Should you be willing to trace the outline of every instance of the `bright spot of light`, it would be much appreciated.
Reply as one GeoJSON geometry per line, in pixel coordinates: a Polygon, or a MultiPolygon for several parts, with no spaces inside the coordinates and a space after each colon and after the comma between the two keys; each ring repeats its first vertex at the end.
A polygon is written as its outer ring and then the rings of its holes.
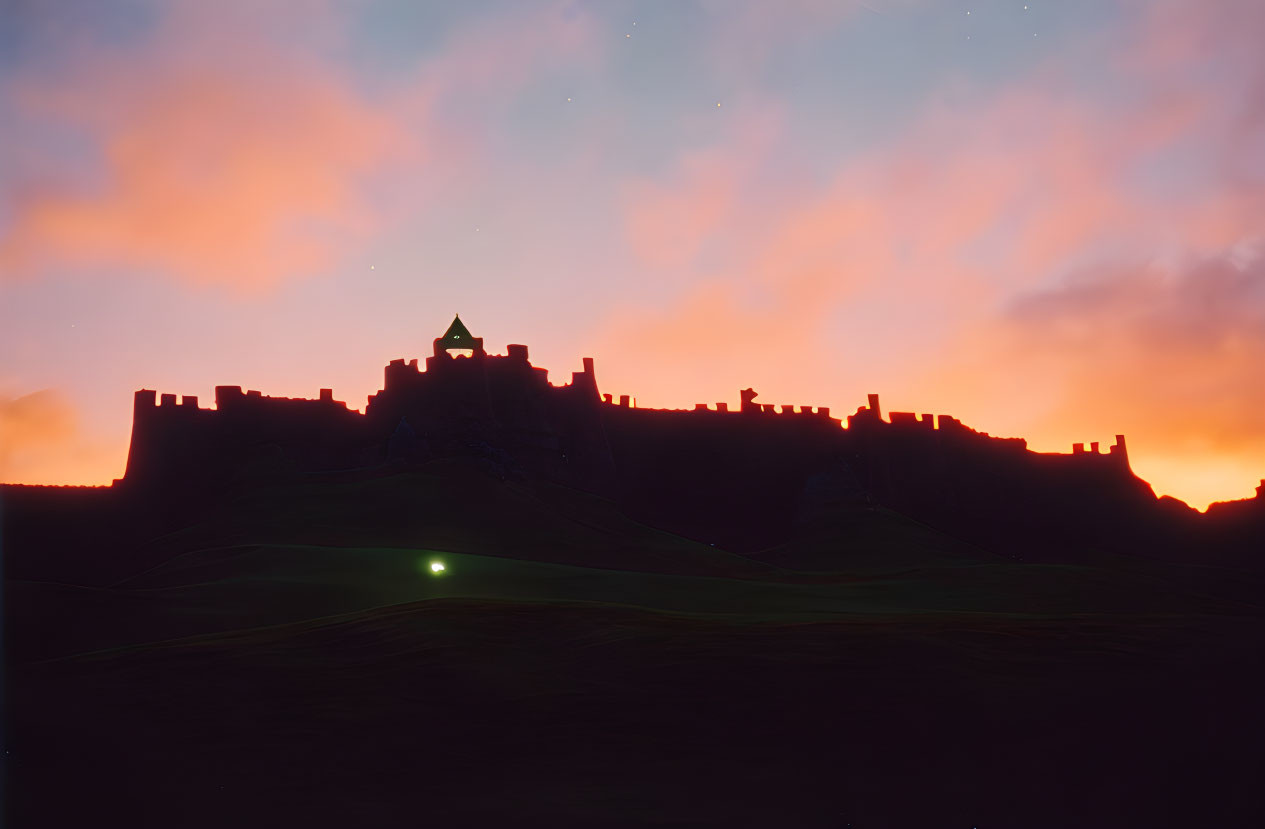
{"type": "Polygon", "coordinates": [[[445,565],[441,562],[435,561],[430,563],[430,569],[432,572],[437,574],[445,571],[445,565]]]}

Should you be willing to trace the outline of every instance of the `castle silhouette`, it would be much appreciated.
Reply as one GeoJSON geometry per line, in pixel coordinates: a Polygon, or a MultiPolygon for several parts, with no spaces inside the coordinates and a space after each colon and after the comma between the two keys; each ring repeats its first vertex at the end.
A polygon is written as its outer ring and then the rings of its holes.
{"type": "MultiPolygon", "coordinates": [[[[491,355],[456,316],[425,361],[396,359],[386,365],[383,389],[370,397],[363,414],[334,399],[330,388],[314,399],[276,398],[236,386],[216,386],[214,410],[201,408],[195,396],[136,391],[132,439],[122,489],[170,498],[177,492],[215,492],[279,476],[404,466],[442,457],[475,458],[493,477],[538,478],[610,497],[632,516],[662,528],[746,552],[771,545],[841,509],[890,509],[1016,557],[1069,548],[1169,548],[1197,532],[1198,515],[1173,499],[1161,499],[1131,470],[1123,434],[1103,453],[1098,442],[1073,444],[1071,453],[1036,453],[1019,438],[996,438],[968,427],[952,416],[893,412],[884,419],[877,393],[843,422],[824,407],[761,404],[754,389],[742,390],[739,410],[699,402],[692,410],[643,409],[621,395],[600,394],[591,357],[566,385],[552,386],[545,369],[531,365],[526,345],[510,344],[503,355],[491,355]]],[[[1253,522],[1261,511],[1237,501],[1219,511],[1253,522]]],[[[1265,480],[1254,503],[1265,503],[1265,480]]]]}
{"type": "MultiPolygon", "coordinates": [[[[995,801],[995,825],[1125,825],[1142,805],[1152,826],[1260,805],[1240,783],[1259,767],[1262,549],[1265,493],[1198,512],[1155,492],[1131,470],[1124,440],[1048,454],[968,428],[953,417],[882,412],[877,394],[844,420],[821,407],[760,404],[747,388],[736,411],[721,404],[658,411],[600,392],[592,359],[557,387],[518,344],[495,356],[456,318],[424,363],[394,359],[363,414],[323,391],[314,399],[276,398],[219,385],[212,410],[193,397],[139,390],[126,475],[111,488],[0,486],[11,687],[16,806],[24,825],[69,826],[116,815],[135,826],[252,824],[415,826],[419,814],[450,825],[607,825],[593,816],[628,797],[666,813],[730,801],[736,780],[772,793],[758,825],[847,825],[837,806],[902,816],[875,825],[963,824],[995,801]],[[469,807],[487,787],[508,791],[494,820],[469,822],[469,807]],[[582,823],[568,822],[576,790],[600,793],[582,823]],[[440,550],[453,566],[441,580],[417,573],[440,550]],[[812,820],[774,818],[789,800],[810,804],[812,820]]],[[[714,825],[751,825],[740,801],[714,825]]]]}

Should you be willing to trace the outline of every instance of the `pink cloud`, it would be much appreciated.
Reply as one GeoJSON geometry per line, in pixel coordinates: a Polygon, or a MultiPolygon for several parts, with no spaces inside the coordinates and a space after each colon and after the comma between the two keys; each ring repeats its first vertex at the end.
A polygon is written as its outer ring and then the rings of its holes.
{"type": "Polygon", "coordinates": [[[199,11],[198,5],[176,4],[144,43],[125,49],[81,44],[56,73],[20,77],[6,92],[27,116],[87,135],[101,153],[102,176],[90,186],[81,181],[41,182],[24,192],[8,235],[0,243],[0,269],[17,277],[63,266],[121,267],[169,273],[196,283],[226,283],[255,289],[320,267],[344,235],[362,232],[369,212],[357,184],[386,154],[401,149],[398,127],[359,98],[344,78],[250,27],[242,27],[233,52],[226,54],[222,17],[199,11]]]}
{"type": "MultiPolygon", "coordinates": [[[[630,234],[632,250],[668,268],[687,289],[669,306],[622,309],[611,318],[609,351],[639,350],[650,339],[690,358],[699,350],[737,363],[761,354],[766,377],[782,382],[778,363],[801,375],[808,362],[818,378],[838,375],[840,354],[803,348],[832,338],[869,363],[880,353],[888,384],[915,398],[902,406],[960,414],[992,432],[1028,436],[1049,449],[1129,431],[1144,460],[1167,452],[1156,487],[1199,502],[1251,493],[1246,480],[1222,479],[1217,493],[1204,484],[1194,490],[1175,471],[1205,464],[1247,475],[1253,463],[1265,470],[1265,446],[1259,437],[1261,338],[1265,309],[1257,247],[1265,237],[1265,171],[1256,137],[1265,137],[1265,59],[1248,33],[1265,27],[1265,6],[1234,3],[1208,8],[1177,4],[1148,5],[1125,25],[1097,89],[1074,82],[1078,67],[1056,61],[998,91],[947,90],[900,139],[843,161],[827,185],[781,184],[763,193],[766,199],[733,201],[766,164],[795,153],[788,140],[773,143],[742,163],[716,164],[703,176],[688,157],[673,178],[643,189],[655,198],[629,202],[630,222],[664,204],[672,235],[630,234]],[[866,306],[890,311],[884,343],[873,349],[874,330],[838,331],[839,314],[859,316],[866,306]],[[729,252],[718,264],[655,254],[719,247],[729,252]],[[793,321],[800,321],[794,337],[775,336],[793,321]],[[702,320],[694,343],[688,323],[702,320]],[[712,286],[722,277],[730,296],[712,286]]],[[[645,396],[661,400],[663,380],[648,374],[645,396]]],[[[759,383],[758,364],[746,363],[750,382],[759,383]]]]}
{"type": "Polygon", "coordinates": [[[1176,495],[1201,508],[1213,500],[1251,496],[1251,485],[1265,473],[1265,434],[1259,429],[1265,405],[1265,387],[1255,381],[1265,360],[1265,256],[1257,249],[1240,264],[1226,256],[1166,265],[1111,266],[1084,273],[1054,289],[1027,294],[1012,304],[1004,315],[957,342],[955,359],[970,369],[943,373],[929,384],[946,394],[972,395],[972,383],[1004,388],[1014,397],[1045,396],[1044,404],[1029,417],[1026,434],[1039,448],[1065,450],[1067,441],[1105,439],[1115,432],[1126,432],[1133,450],[1134,468],[1162,492],[1176,495]],[[1207,475],[1207,467],[1233,473],[1233,477],[1207,475]]]}
{"type": "Polygon", "coordinates": [[[756,108],[745,108],[729,119],[731,133],[739,137],[733,143],[689,152],[682,156],[668,181],[641,178],[625,183],[622,193],[625,235],[632,251],[646,265],[655,269],[692,266],[708,241],[738,235],[732,222],[741,220],[743,201],[758,196],[751,191],[750,180],[765,161],[783,129],[781,116],[776,107],[767,105],[756,108]]]}
{"type": "Polygon", "coordinates": [[[590,38],[586,20],[566,22],[551,11],[496,21],[458,32],[441,50],[385,93],[366,93],[328,52],[336,49],[341,16],[327,3],[303,2],[259,9],[243,4],[179,3],[162,7],[158,25],[142,42],[115,47],[79,41],[54,71],[20,74],[3,92],[28,122],[85,136],[100,155],[100,175],[90,183],[80,177],[28,181],[22,188],[7,235],[0,237],[0,274],[22,278],[66,267],[127,268],[252,291],[336,266],[340,255],[413,207],[419,190],[433,196],[436,182],[461,166],[467,179],[480,168],[472,159],[473,134],[453,135],[435,125],[433,109],[469,93],[486,93],[497,79],[510,91],[535,73],[582,54],[590,38]],[[291,15],[302,15],[304,41],[295,42],[291,15]]]}
{"type": "Polygon", "coordinates": [[[1012,306],[1004,322],[1006,340],[1016,356],[1058,354],[1058,374],[1047,379],[1067,384],[1064,400],[1047,415],[1051,422],[1086,425],[1089,416],[1127,421],[1139,436],[1158,445],[1185,445],[1216,453],[1248,452],[1265,464],[1265,436],[1259,428],[1265,405],[1265,386],[1248,381],[1265,362],[1265,253],[1260,251],[1241,265],[1223,257],[1192,262],[1176,268],[1149,266],[1095,272],[1052,290],[1026,296],[1012,306]]]}

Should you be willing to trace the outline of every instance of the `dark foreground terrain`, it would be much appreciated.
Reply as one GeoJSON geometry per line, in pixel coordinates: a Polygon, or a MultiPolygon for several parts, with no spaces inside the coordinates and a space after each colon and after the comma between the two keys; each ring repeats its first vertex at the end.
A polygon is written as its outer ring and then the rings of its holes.
{"type": "Polygon", "coordinates": [[[1033,563],[976,549],[878,507],[841,505],[776,547],[745,557],[638,524],[599,498],[547,484],[497,481],[460,464],[434,463],[417,472],[258,487],[189,513],[160,515],[113,492],[4,491],[7,751],[7,827],[435,826],[668,827],[1251,827],[1265,820],[1260,781],[1265,778],[1265,579],[1249,571],[1076,551],[1075,564],[1033,563]]]}

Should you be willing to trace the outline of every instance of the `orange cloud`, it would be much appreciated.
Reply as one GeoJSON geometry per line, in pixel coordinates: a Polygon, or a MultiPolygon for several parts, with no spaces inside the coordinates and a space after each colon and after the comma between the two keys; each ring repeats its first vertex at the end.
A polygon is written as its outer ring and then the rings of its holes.
{"type": "Polygon", "coordinates": [[[928,379],[927,386],[947,398],[980,398],[983,386],[997,391],[992,421],[1006,418],[1007,398],[1040,402],[1024,415],[1025,434],[1037,449],[1066,451],[1069,441],[1109,440],[1116,431],[1128,435],[1135,469],[1162,493],[1173,494],[1201,508],[1211,501],[1250,496],[1256,480],[1265,474],[1265,433],[1261,429],[1265,389],[1256,379],[1265,360],[1265,258],[1258,252],[1242,264],[1221,256],[1174,268],[1156,265],[1103,269],[1082,274],[1054,289],[1030,293],[1013,302],[1004,315],[957,342],[952,360],[959,368],[928,379]]]}
{"type": "Polygon", "coordinates": [[[565,21],[552,11],[492,21],[458,33],[440,51],[386,92],[374,96],[357,88],[349,72],[322,51],[342,18],[323,2],[298,2],[254,9],[249,5],[184,3],[161,6],[158,26],[141,42],[124,46],[72,45],[54,72],[31,72],[16,78],[3,95],[27,121],[86,138],[99,155],[100,174],[89,184],[83,178],[27,181],[16,201],[12,224],[0,242],[0,274],[22,278],[65,267],[138,270],[252,291],[337,266],[338,255],[414,207],[417,191],[440,177],[431,159],[443,155],[446,169],[461,165],[467,178],[479,168],[470,159],[471,135],[447,135],[433,123],[432,108],[462,92],[483,92],[496,80],[510,90],[537,71],[582,54],[590,37],[586,20],[565,21]],[[303,17],[303,36],[317,43],[295,43],[292,17],[303,17]],[[369,193],[374,186],[390,194],[382,206],[369,193]]]}
{"type": "Polygon", "coordinates": [[[10,232],[0,243],[0,270],[18,276],[63,266],[128,268],[175,275],[196,283],[228,283],[241,288],[259,288],[324,265],[341,237],[363,231],[371,212],[359,185],[402,142],[398,127],[359,98],[342,77],[244,27],[232,55],[223,51],[226,33],[210,24],[218,18],[197,13],[195,6],[177,5],[145,43],[125,50],[83,46],[53,74],[19,78],[7,94],[29,117],[86,134],[100,150],[101,178],[95,184],[43,182],[22,194],[10,232]]]}
{"type": "MultiPolygon", "coordinates": [[[[1258,139],[1265,138],[1265,57],[1244,33],[1265,26],[1265,6],[1235,2],[1211,11],[1160,3],[1131,22],[1096,91],[1071,82],[1077,68],[1053,63],[997,92],[949,90],[899,140],[844,161],[826,186],[782,184],[735,205],[729,195],[746,193],[762,166],[796,154],[792,135],[759,150],[766,155],[712,168],[702,177],[690,157],[646,199],[629,202],[630,222],[664,204],[675,235],[629,234],[634,253],[662,265],[681,284],[699,286],[663,303],[623,308],[608,321],[610,354],[670,346],[679,360],[721,360],[707,375],[802,390],[801,376],[816,375],[817,401],[840,409],[867,391],[896,392],[888,406],[951,413],[994,433],[1029,437],[1039,449],[1066,451],[1072,441],[1110,440],[1117,430],[1129,434],[1136,469],[1155,475],[1156,488],[1202,505],[1213,499],[1245,497],[1265,469],[1260,367],[1265,361],[1265,274],[1259,266],[1265,214],[1258,139]],[[841,372],[881,386],[856,389],[852,399],[831,393],[841,372]],[[727,253],[713,260],[659,254],[719,248],[727,253]]],[[[607,373],[660,405],[688,406],[695,395],[656,374],[607,373]]]]}
{"type": "Polygon", "coordinates": [[[1227,258],[1209,259],[1181,269],[1148,268],[1140,273],[1111,274],[1086,285],[1065,286],[1059,293],[1030,298],[1015,312],[1029,337],[1038,338],[1072,315],[1081,317],[1080,336],[1065,334],[1061,345],[1081,358],[1074,364],[1079,388],[1072,394],[1083,400],[1097,399],[1136,415],[1140,427],[1166,439],[1212,451],[1235,451],[1252,448],[1265,463],[1265,434],[1260,429],[1265,408],[1265,385],[1251,381],[1265,363],[1265,257],[1260,250],[1242,265],[1227,258]],[[1155,378],[1127,392],[1129,378],[1155,378]],[[1086,322],[1094,326],[1093,335],[1085,338],[1086,322]]]}
{"type": "Polygon", "coordinates": [[[48,389],[14,398],[0,395],[0,483],[108,485],[113,478],[122,475],[127,445],[114,446],[91,439],[81,431],[76,410],[59,391],[48,389]]]}
{"type": "Polygon", "coordinates": [[[327,263],[334,237],[362,229],[367,206],[355,189],[354,180],[390,142],[389,126],[343,93],[311,83],[267,81],[256,83],[196,71],[184,76],[166,76],[163,88],[152,89],[127,120],[110,128],[105,147],[107,183],[95,194],[51,189],[27,196],[11,232],[0,251],[0,265],[15,275],[57,265],[124,267],[173,273],[197,283],[230,282],[243,287],[263,287],[327,263]]]}
{"type": "Polygon", "coordinates": [[[775,106],[744,108],[730,118],[730,132],[738,138],[730,144],[690,152],[681,157],[669,181],[641,178],[625,183],[622,194],[625,236],[632,251],[647,266],[657,269],[693,266],[710,240],[741,238],[742,229],[733,224],[743,219],[745,201],[758,196],[750,185],[750,180],[765,163],[783,128],[781,115],[775,106]]]}

